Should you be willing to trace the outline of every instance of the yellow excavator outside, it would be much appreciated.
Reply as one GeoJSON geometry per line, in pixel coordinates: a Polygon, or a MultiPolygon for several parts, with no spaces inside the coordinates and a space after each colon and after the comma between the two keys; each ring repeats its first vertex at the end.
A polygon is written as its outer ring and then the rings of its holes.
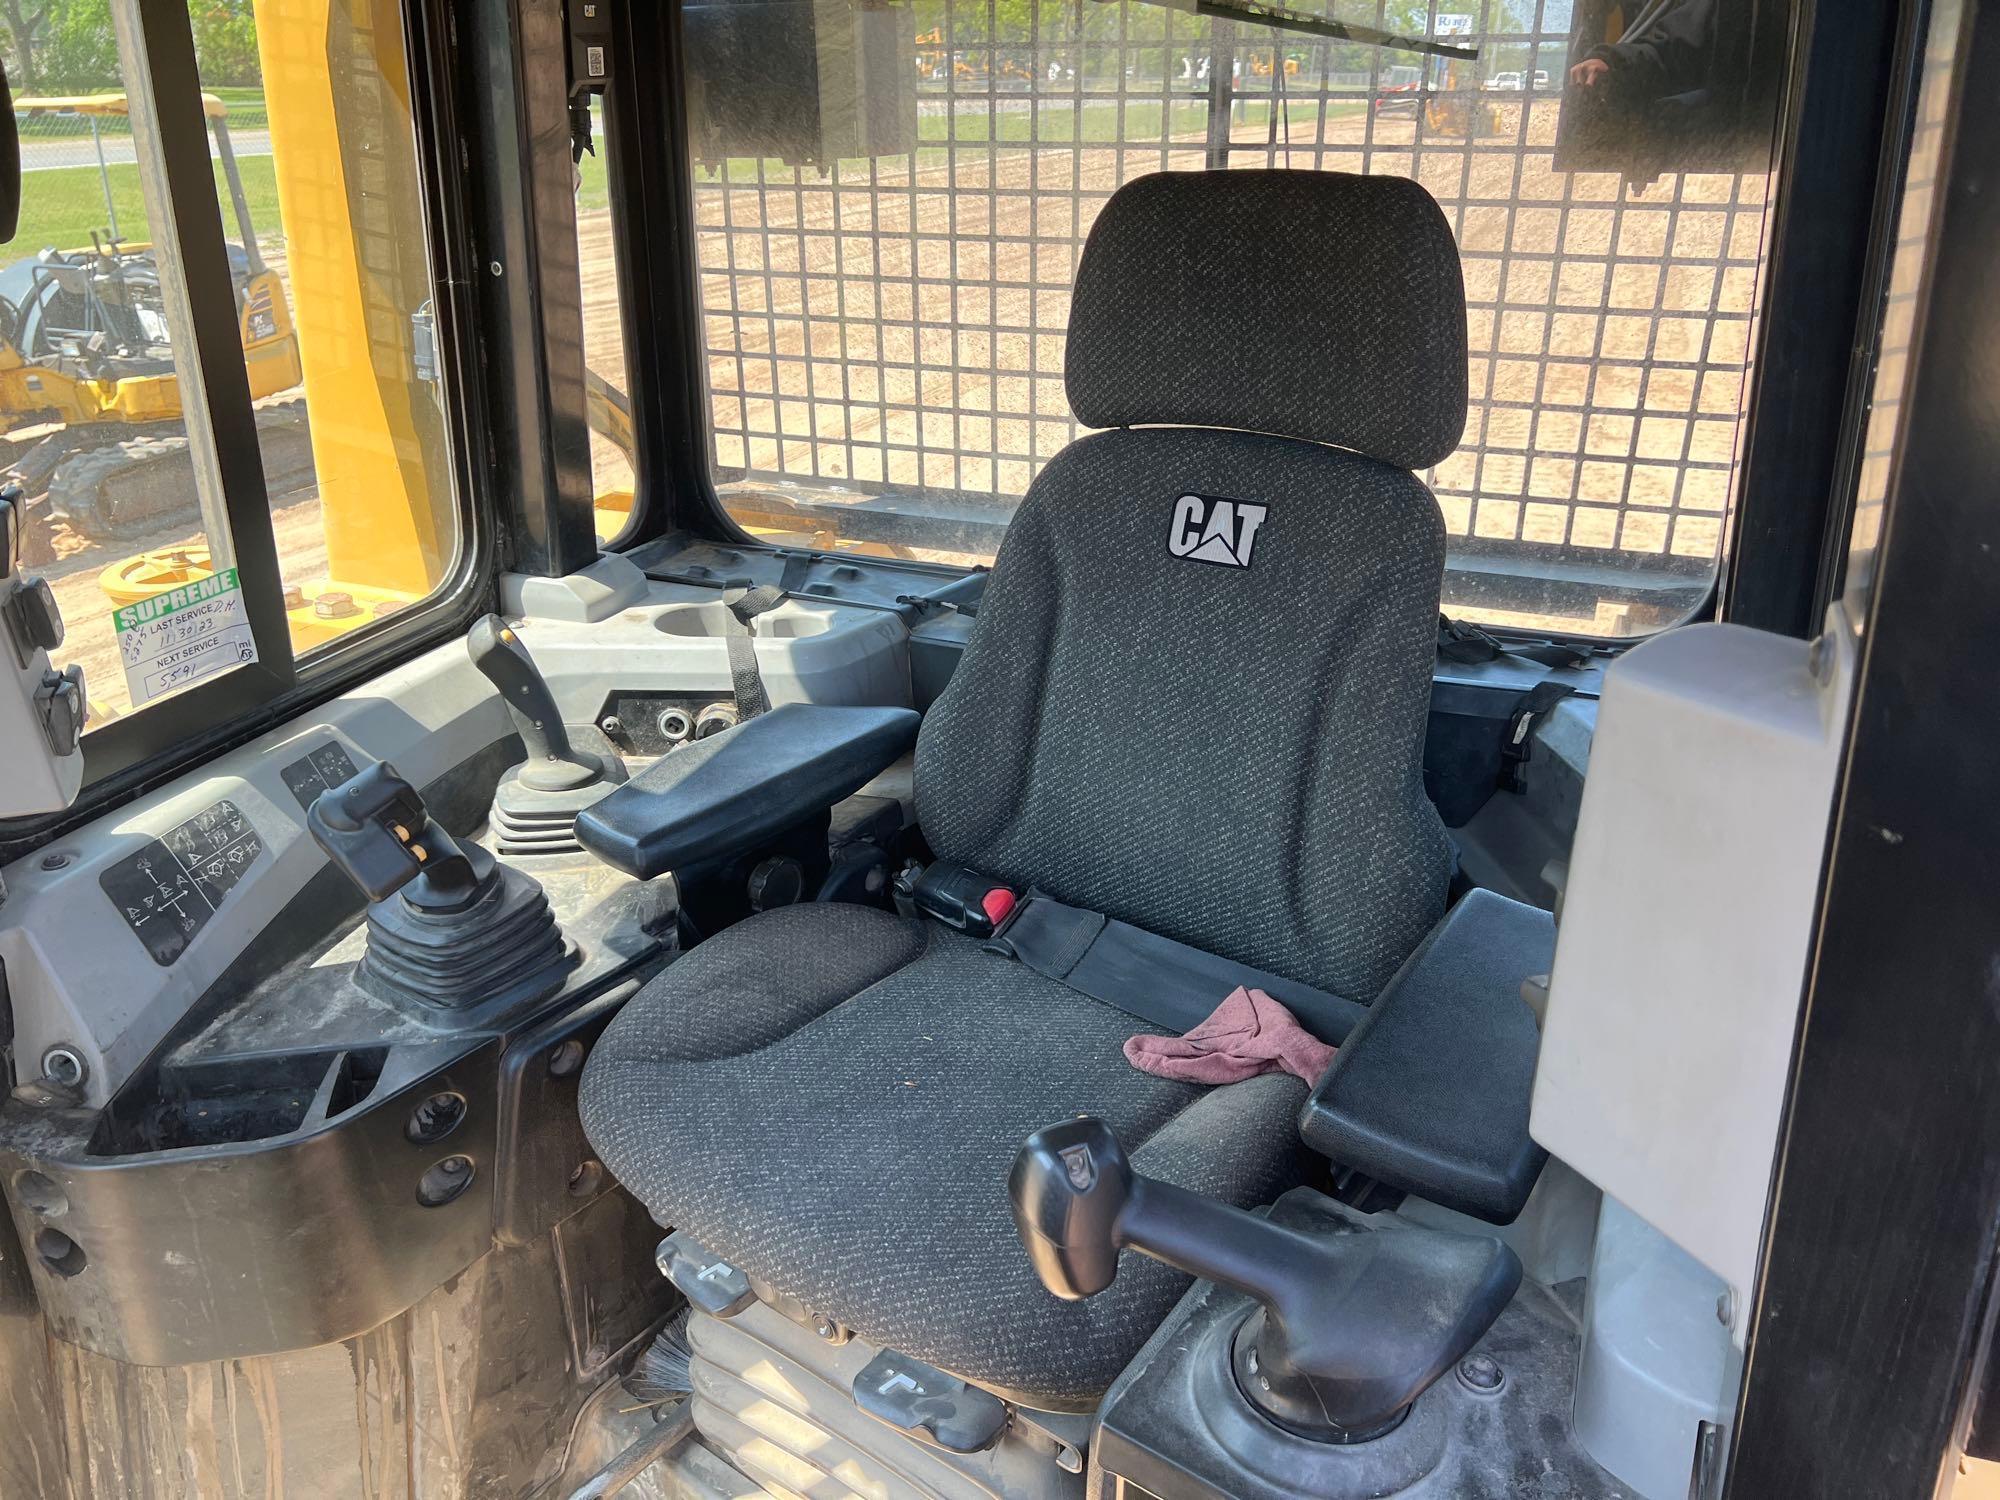
{"type": "MultiPolygon", "coordinates": [[[[98,542],[115,542],[195,514],[183,411],[154,246],[120,238],[108,175],[104,176],[107,231],[82,247],[48,247],[0,271],[0,424],[7,468],[32,502],[26,537],[30,557],[47,558],[56,524],[98,542]]],[[[312,465],[303,404],[266,400],[299,386],[302,373],[298,340],[283,283],[260,253],[222,99],[204,93],[203,109],[235,217],[238,241],[228,246],[246,364],[267,459],[282,474],[312,465]]],[[[17,116],[82,118],[91,121],[101,175],[106,165],[98,121],[129,116],[128,95],[116,93],[23,98],[14,102],[17,116]]]]}

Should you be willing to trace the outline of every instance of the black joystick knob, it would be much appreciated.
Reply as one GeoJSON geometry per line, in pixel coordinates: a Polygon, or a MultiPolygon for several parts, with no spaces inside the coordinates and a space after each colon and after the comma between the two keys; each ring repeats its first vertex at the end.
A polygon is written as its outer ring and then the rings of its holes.
{"type": "Polygon", "coordinates": [[[473,902],[493,876],[494,858],[476,845],[462,845],[433,821],[416,790],[386,762],[375,764],[315,799],[307,811],[308,829],[338,868],[374,902],[384,901],[401,890],[407,903],[424,911],[445,913],[463,910],[473,902]]]}
{"type": "Polygon", "coordinates": [[[1246,1316],[1233,1341],[1233,1363],[1241,1394],[1267,1418],[1302,1436],[1335,1443],[1361,1442],[1394,1428],[1417,1397],[1470,1350],[1518,1289],[1522,1270],[1512,1250],[1495,1238],[1412,1228],[1318,1236],[1295,1230],[1184,1189],[1135,1174],[1116,1135],[1101,1121],[1084,1116],[1039,1130],[1023,1144],[1009,1180],[1019,1234],[1039,1279],[1053,1294],[1071,1301],[1100,1293],[1116,1279],[1119,1251],[1127,1247],[1251,1296],[1261,1306],[1246,1316]]]}
{"type": "Polygon", "coordinates": [[[580,853],[574,834],[575,815],[628,779],[627,769],[617,754],[599,755],[573,747],[550,689],[516,633],[497,615],[489,614],[476,621],[466,639],[471,662],[502,695],[526,751],[525,760],[507,772],[496,788],[491,821],[499,852],[509,855],[580,853]]]}

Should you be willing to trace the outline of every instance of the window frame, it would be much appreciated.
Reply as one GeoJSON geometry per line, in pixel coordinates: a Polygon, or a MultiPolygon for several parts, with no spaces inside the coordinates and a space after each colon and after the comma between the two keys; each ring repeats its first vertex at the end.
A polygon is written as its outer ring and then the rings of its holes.
{"type": "MultiPolygon", "coordinates": [[[[624,394],[635,436],[628,458],[633,476],[633,506],[623,528],[599,543],[601,553],[624,551],[646,534],[649,513],[658,507],[648,447],[638,436],[641,419],[639,350],[650,342],[652,293],[641,248],[649,238],[629,222],[647,201],[636,180],[642,174],[646,148],[632,66],[618,67],[600,94],[604,125],[595,147],[605,167],[617,317],[625,371],[624,394]]],[[[619,7],[614,18],[615,55],[622,60],[631,57],[631,7],[619,7]]],[[[594,462],[591,489],[595,501],[594,462]]]]}
{"type": "Polygon", "coordinates": [[[1777,146],[1766,272],[1738,454],[1737,497],[1711,599],[1714,614],[1723,620],[1803,638],[1816,634],[1837,591],[1853,482],[1852,438],[1872,383],[1873,323],[1890,257],[1929,0],[1853,0],[1839,8],[1799,1],[1811,14],[1795,38],[1777,146]]]}
{"type": "Polygon", "coordinates": [[[1932,1496],[1962,1454],[1991,1458],[1995,1450],[1995,1221],[2000,1218],[2000,1182],[1989,1166],[2000,1110],[1989,1061],[2000,1040],[1992,990],[1991,891],[2000,873],[2000,821],[1980,747],[1990,727],[1991,638],[2000,621],[2000,595],[1992,589],[1993,341],[1999,330],[1991,252],[2000,223],[1990,164],[2000,147],[2000,107],[1989,82],[2000,59],[2000,17],[1987,6],[1937,6],[1948,71],[1924,233],[1898,280],[1914,311],[1881,516],[1874,585],[1859,602],[1865,611],[1845,744],[1793,1047],[1740,1396],[1729,1429],[1724,1500],[1779,1493],[1932,1496]],[[1869,1376],[1830,1388],[1824,1374],[1866,1362],[1869,1376]],[[1800,1434],[1810,1434],[1810,1461],[1800,1463],[1800,1434]]]}
{"type": "Polygon", "coordinates": [[[207,720],[236,717],[294,684],[298,674],[284,610],[274,531],[228,265],[220,205],[213,184],[190,18],[184,8],[126,2],[118,5],[120,27],[129,22],[143,78],[134,81],[148,97],[164,170],[171,224],[154,227],[155,240],[170,240],[185,284],[192,315],[193,348],[176,351],[176,376],[190,417],[190,442],[200,444],[205,424],[220,478],[227,525],[258,659],[85,733],[87,788],[152,756],[159,743],[171,742],[152,718],[207,720]]]}
{"type": "Polygon", "coordinates": [[[635,505],[631,523],[601,548],[605,553],[627,551],[680,529],[733,541],[745,539],[712,492],[705,384],[702,380],[691,180],[688,175],[685,103],[681,78],[681,5],[673,2],[655,7],[624,5],[612,11],[616,52],[604,103],[613,245],[619,286],[629,402],[634,426],[635,505]],[[665,78],[669,87],[643,87],[640,80],[665,78]]]}
{"type": "Polygon", "coordinates": [[[291,644],[269,500],[226,254],[222,209],[214,184],[190,17],[185,6],[113,0],[134,18],[165,169],[173,237],[193,313],[194,348],[177,352],[177,379],[206,410],[233,548],[258,659],[85,732],[86,782],[76,802],[60,814],[0,823],[0,863],[13,859],[201,761],[243,742],[463,630],[493,600],[497,528],[492,505],[482,502],[480,454],[491,451],[476,342],[465,180],[449,168],[459,140],[456,92],[445,66],[451,59],[449,19],[419,0],[401,6],[445,401],[451,478],[460,540],[454,565],[428,600],[299,658],[291,644]]]}

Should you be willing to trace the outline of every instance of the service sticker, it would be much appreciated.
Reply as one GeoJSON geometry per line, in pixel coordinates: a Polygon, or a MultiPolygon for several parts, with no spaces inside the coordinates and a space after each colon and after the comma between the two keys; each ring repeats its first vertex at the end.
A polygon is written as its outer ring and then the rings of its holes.
{"type": "Polygon", "coordinates": [[[136,707],[229,669],[256,661],[257,654],[236,568],[229,568],[112,612],[130,701],[136,707]]]}

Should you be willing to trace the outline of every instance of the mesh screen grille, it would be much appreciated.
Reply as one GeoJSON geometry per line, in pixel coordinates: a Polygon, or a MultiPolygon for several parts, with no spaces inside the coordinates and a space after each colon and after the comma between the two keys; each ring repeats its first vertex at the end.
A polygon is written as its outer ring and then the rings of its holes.
{"type": "MultiPolygon", "coordinates": [[[[1766,172],[1662,173],[1642,183],[1614,172],[1556,172],[1554,155],[1570,50],[1570,6],[1545,1],[1458,15],[1376,4],[1334,6],[1338,18],[1477,45],[1479,62],[1446,61],[1186,15],[1130,0],[943,0],[885,13],[896,44],[863,91],[913,90],[917,150],[799,165],[740,156],[696,165],[695,184],[714,462],[726,503],[750,524],[788,525],[772,497],[808,502],[830,534],[870,536],[922,556],[981,557],[1040,466],[1078,433],[1060,382],[1069,290],[1083,238],[1108,193],[1132,177],[1165,169],[1292,167],[1414,175],[1442,203],[1461,245],[1471,313],[1471,412],[1462,448],[1429,475],[1455,542],[1447,602],[1457,612],[1623,635],[1677,616],[1704,590],[1719,550],[1742,403],[1765,215],[1766,172]],[[900,519],[857,531],[816,507],[860,498],[900,519]]],[[[820,7],[822,57],[837,46],[820,7]]]]}

